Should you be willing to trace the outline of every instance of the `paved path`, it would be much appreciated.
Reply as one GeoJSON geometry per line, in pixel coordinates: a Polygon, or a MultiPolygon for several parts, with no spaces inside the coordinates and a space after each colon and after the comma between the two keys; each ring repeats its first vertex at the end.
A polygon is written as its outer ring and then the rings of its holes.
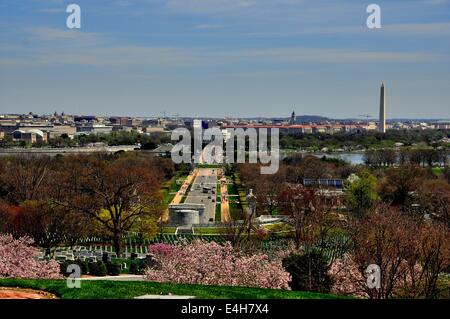
{"type": "Polygon", "coordinates": [[[121,275],[117,276],[107,276],[91,277],[93,276],[79,278],[82,281],[97,281],[101,280],[118,281],[143,281],[145,280],[143,275],[121,275]]]}
{"type": "Polygon", "coordinates": [[[177,192],[172,201],[171,204],[178,204],[182,201],[181,200],[187,191],[189,187],[189,186],[196,176],[197,173],[195,169],[194,171],[189,174],[183,183],[183,184],[178,192],[177,192]]]}
{"type": "MultiPolygon", "coordinates": [[[[170,204],[179,204],[187,191],[190,185],[194,179],[197,173],[197,170],[194,170],[187,176],[179,190],[175,195],[170,204]]],[[[167,208],[162,215],[162,221],[167,222],[169,218],[169,212],[167,208]]]]}
{"type": "Polygon", "coordinates": [[[57,299],[56,295],[43,291],[37,290],[20,288],[4,287],[0,287],[0,299],[57,299]]]}
{"type": "Polygon", "coordinates": [[[222,179],[221,180],[221,220],[222,222],[226,222],[231,220],[228,195],[227,184],[225,178],[224,178],[222,179]]]}

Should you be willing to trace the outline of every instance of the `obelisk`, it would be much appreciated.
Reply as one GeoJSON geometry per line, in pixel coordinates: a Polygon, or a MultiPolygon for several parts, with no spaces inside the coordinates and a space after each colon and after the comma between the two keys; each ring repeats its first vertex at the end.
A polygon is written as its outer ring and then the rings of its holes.
{"type": "Polygon", "coordinates": [[[379,123],[379,128],[378,126],[379,132],[385,133],[386,131],[386,93],[384,85],[384,84],[382,81],[380,92],[380,104],[379,123]]]}

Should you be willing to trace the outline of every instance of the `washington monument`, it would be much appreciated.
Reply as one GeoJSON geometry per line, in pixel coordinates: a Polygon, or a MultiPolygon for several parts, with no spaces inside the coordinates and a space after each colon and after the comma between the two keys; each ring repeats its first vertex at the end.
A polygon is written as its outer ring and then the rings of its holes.
{"type": "Polygon", "coordinates": [[[381,85],[380,96],[380,104],[379,123],[379,127],[378,125],[379,132],[385,133],[386,129],[386,93],[383,81],[381,85]]]}

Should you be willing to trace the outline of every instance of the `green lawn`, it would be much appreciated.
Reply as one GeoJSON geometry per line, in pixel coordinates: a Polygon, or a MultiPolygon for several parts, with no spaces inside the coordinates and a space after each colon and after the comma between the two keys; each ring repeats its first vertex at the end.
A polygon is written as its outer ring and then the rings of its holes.
{"type": "Polygon", "coordinates": [[[177,183],[177,180],[183,180],[187,178],[188,174],[185,172],[177,172],[177,174],[163,184],[162,190],[165,204],[170,204],[174,197],[176,192],[178,192],[182,185],[177,183]]]}
{"type": "Polygon", "coordinates": [[[306,292],[238,287],[214,286],[192,285],[148,282],[102,281],[82,281],[80,289],[68,289],[65,280],[40,280],[18,279],[0,279],[0,286],[7,287],[13,287],[28,288],[42,290],[52,293],[64,299],[128,299],[147,294],[162,294],[166,295],[170,293],[177,295],[192,295],[202,299],[279,299],[336,299],[342,297],[334,295],[306,292]]]}
{"type": "Polygon", "coordinates": [[[221,204],[219,201],[217,204],[216,202],[215,218],[215,222],[221,222],[221,204]]]}
{"type": "Polygon", "coordinates": [[[197,164],[196,168],[205,168],[218,169],[223,167],[223,165],[221,164],[197,164]]]}
{"type": "MultiPolygon", "coordinates": [[[[206,227],[198,228],[200,227],[195,227],[194,230],[196,235],[212,235],[223,234],[227,234],[227,229],[224,227],[206,227]]],[[[216,217],[218,221],[220,221],[220,217],[216,217]]]]}
{"type": "Polygon", "coordinates": [[[434,167],[431,169],[434,174],[438,177],[442,176],[444,172],[444,168],[438,167],[434,167]]]}

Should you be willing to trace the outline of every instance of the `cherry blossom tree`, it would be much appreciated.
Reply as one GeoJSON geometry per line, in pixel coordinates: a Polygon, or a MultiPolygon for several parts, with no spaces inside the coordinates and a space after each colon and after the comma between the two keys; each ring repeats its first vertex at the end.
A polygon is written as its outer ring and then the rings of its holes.
{"type": "Polygon", "coordinates": [[[145,273],[146,279],[150,281],[192,284],[236,286],[240,286],[281,289],[289,289],[290,275],[284,270],[280,259],[270,260],[267,255],[261,253],[250,255],[243,254],[233,248],[229,241],[223,245],[213,242],[208,243],[198,240],[189,244],[185,243],[179,246],[171,245],[154,245],[150,246],[150,251],[154,253],[161,267],[147,269],[145,273]]]}
{"type": "Polygon", "coordinates": [[[11,235],[0,235],[0,278],[18,278],[41,279],[57,279],[61,278],[59,264],[55,261],[41,261],[37,260],[38,250],[32,246],[33,240],[28,237],[21,237],[16,239],[11,235]]]}

